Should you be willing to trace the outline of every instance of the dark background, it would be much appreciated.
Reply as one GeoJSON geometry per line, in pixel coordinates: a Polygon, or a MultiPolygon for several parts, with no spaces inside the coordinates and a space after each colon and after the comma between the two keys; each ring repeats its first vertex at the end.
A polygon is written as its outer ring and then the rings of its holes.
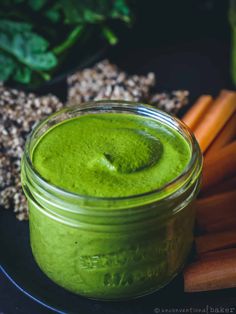
{"type": "MultiPolygon", "coordinates": [[[[155,72],[157,78],[156,91],[179,89],[186,89],[190,91],[190,105],[201,93],[209,93],[215,95],[223,88],[233,88],[230,76],[230,29],[227,15],[228,1],[216,0],[182,0],[176,1],[138,0],[133,2],[136,15],[136,21],[132,29],[122,29],[120,43],[106,52],[106,57],[130,73],[145,73],[149,71],[155,72]]],[[[0,273],[0,314],[16,314],[20,313],[31,314],[49,313],[49,311],[31,300],[10,283],[4,275],[0,273]]],[[[55,84],[41,88],[38,92],[42,93],[50,91],[56,94],[62,99],[66,99],[66,90],[65,79],[55,84]]]]}

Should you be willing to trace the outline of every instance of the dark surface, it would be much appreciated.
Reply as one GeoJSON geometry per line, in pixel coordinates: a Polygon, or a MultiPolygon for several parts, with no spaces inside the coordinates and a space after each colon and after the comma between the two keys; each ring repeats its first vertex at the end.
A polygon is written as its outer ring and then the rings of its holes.
{"type": "MultiPolygon", "coordinates": [[[[230,49],[229,30],[226,18],[227,1],[194,1],[190,1],[186,8],[185,19],[180,18],[178,24],[178,7],[171,2],[172,10],[168,9],[169,1],[165,1],[163,11],[145,11],[143,18],[147,24],[144,29],[141,22],[135,27],[130,41],[130,33],[125,34],[119,46],[109,52],[110,59],[131,73],[145,73],[149,71],[156,72],[157,82],[155,89],[159,91],[177,89],[186,89],[190,91],[190,105],[201,93],[210,93],[215,95],[223,88],[233,88],[229,73],[229,53],[230,49]]],[[[175,308],[193,307],[207,309],[206,306],[215,307],[236,305],[236,289],[198,294],[183,294],[181,276],[160,292],[135,301],[118,303],[108,303],[92,301],[72,295],[59,288],[46,278],[38,269],[32,258],[29,246],[28,231],[28,222],[17,222],[12,212],[1,211],[0,226],[0,261],[3,266],[16,282],[35,297],[41,298],[49,304],[55,307],[60,307],[78,314],[147,314],[155,313],[155,308],[175,308]]],[[[0,313],[9,314],[43,314],[52,312],[31,299],[16,288],[1,272],[0,277],[0,313]]],[[[65,82],[61,82],[56,85],[52,86],[52,90],[61,98],[65,98],[65,82]]],[[[207,308],[209,313],[211,308],[207,308]]]]}

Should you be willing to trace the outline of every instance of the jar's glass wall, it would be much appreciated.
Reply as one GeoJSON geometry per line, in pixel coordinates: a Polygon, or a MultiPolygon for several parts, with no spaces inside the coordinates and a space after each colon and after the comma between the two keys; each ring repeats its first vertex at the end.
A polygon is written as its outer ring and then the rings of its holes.
{"type": "Polygon", "coordinates": [[[122,226],[115,232],[101,232],[68,226],[46,216],[32,204],[30,204],[30,229],[32,249],[35,259],[42,270],[54,281],[65,288],[73,292],[94,298],[109,299],[123,299],[140,296],[160,288],[167,283],[182,269],[191,247],[193,238],[194,211],[193,206],[190,205],[171,217],[167,217],[146,228],[143,221],[143,228],[135,232],[123,231],[122,226]]]}

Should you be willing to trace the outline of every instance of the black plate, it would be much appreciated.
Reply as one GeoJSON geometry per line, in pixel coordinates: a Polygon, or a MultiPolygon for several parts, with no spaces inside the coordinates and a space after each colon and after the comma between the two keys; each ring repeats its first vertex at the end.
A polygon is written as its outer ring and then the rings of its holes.
{"type": "MultiPolygon", "coordinates": [[[[0,262],[2,270],[9,279],[23,292],[37,302],[59,313],[96,314],[151,314],[161,312],[161,309],[170,309],[169,313],[173,313],[172,308],[201,308],[210,313],[210,307],[214,308],[217,306],[232,306],[236,305],[236,289],[232,289],[210,292],[189,294],[183,293],[183,284],[182,275],[179,276],[167,286],[160,291],[145,297],[131,301],[121,302],[100,302],[87,299],[68,292],[51,282],[39,269],[33,259],[30,248],[29,239],[28,222],[18,222],[12,212],[7,211],[1,210],[0,229],[0,262]]],[[[225,53],[224,46],[217,43],[215,45],[209,44],[210,45],[196,43],[196,45],[190,45],[185,49],[184,53],[172,52],[177,49],[170,49],[168,55],[166,51],[153,59],[153,56],[159,54],[154,51],[146,51],[146,60],[152,59],[148,64],[141,62],[144,53],[141,49],[140,57],[137,50],[136,54],[124,55],[119,54],[123,61],[113,59],[125,67],[125,63],[129,66],[131,71],[138,72],[154,71],[161,82],[157,84],[157,90],[171,90],[173,87],[189,89],[193,100],[200,94],[209,92],[216,95],[221,87],[232,87],[228,75],[224,75],[219,69],[220,60],[225,60],[225,53]],[[214,62],[212,62],[211,54],[214,54],[215,58],[214,62]],[[197,47],[203,47],[200,52],[197,47]],[[142,64],[142,67],[137,67],[137,64],[142,64]]]]}

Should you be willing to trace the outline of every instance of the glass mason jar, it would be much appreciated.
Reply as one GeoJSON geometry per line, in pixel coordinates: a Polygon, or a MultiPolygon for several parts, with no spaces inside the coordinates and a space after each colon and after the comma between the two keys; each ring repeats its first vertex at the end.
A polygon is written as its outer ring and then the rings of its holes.
{"type": "Polygon", "coordinates": [[[193,135],[181,121],[163,112],[142,104],[119,101],[99,101],[77,106],[66,108],[51,116],[37,125],[27,139],[25,150],[22,160],[22,185],[28,200],[29,210],[30,237],[32,250],[35,260],[44,273],[56,283],[68,290],[78,294],[97,299],[125,299],[141,296],[152,292],[164,286],[181,271],[192,246],[195,214],[192,202],[198,194],[202,164],[202,156],[198,145],[193,135]],[[41,177],[32,164],[32,152],[37,142],[48,129],[65,120],[86,114],[99,114],[102,113],[123,113],[152,118],[176,130],[188,143],[191,153],[191,158],[185,169],[178,177],[161,188],[144,194],[127,197],[113,198],[102,198],[80,195],[66,191],[51,184],[41,177]]]}

